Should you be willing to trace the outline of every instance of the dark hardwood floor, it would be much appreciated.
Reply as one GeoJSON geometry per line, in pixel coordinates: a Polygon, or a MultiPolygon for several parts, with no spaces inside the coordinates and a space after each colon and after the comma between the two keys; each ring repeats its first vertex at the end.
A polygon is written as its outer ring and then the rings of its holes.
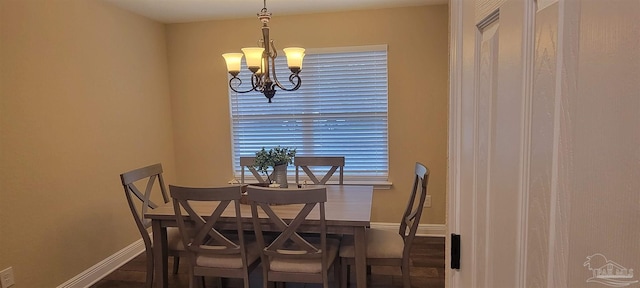
{"type": "MultiPolygon", "coordinates": [[[[411,277],[412,287],[430,287],[439,288],[444,287],[445,249],[444,238],[432,237],[417,237],[411,250],[411,277]]],[[[93,288],[134,288],[144,287],[145,275],[145,257],[143,253],[90,287],[93,288]]],[[[372,267],[368,280],[368,287],[377,288],[389,288],[402,287],[401,269],[393,267],[372,267]]],[[[181,263],[178,275],[169,274],[169,287],[188,287],[187,266],[184,258],[181,263]]],[[[251,275],[250,287],[261,287],[262,283],[261,267],[257,267],[251,275]]],[[[308,284],[290,283],[286,288],[321,287],[317,284],[308,284]]],[[[225,287],[241,287],[242,283],[233,278],[225,282],[225,287]]],[[[216,280],[207,278],[205,282],[206,287],[216,287],[216,280]]],[[[338,287],[333,281],[329,287],[338,287]]],[[[170,258],[169,267],[172,267],[172,259],[170,258]]],[[[352,274],[351,283],[355,283],[352,274]]],[[[333,272],[329,272],[332,279],[333,272]]]]}

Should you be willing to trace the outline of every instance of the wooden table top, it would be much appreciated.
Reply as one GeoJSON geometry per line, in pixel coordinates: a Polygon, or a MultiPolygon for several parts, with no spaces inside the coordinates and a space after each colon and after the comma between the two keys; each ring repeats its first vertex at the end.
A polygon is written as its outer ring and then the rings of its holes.
{"type": "MultiPolygon", "coordinates": [[[[370,224],[372,199],[373,195],[373,186],[333,185],[326,185],[327,191],[327,201],[325,204],[325,216],[328,226],[363,226],[368,227],[370,224]]],[[[171,221],[175,219],[172,202],[161,205],[155,209],[147,211],[144,217],[154,220],[164,220],[171,221]]],[[[296,216],[302,205],[276,205],[271,208],[284,219],[292,219],[296,216]]],[[[193,203],[192,206],[196,212],[206,215],[211,213],[214,208],[210,203],[193,203]]],[[[242,218],[251,219],[251,212],[250,205],[242,204],[240,206],[242,218]]],[[[221,217],[235,218],[235,208],[231,204],[225,211],[221,217]]],[[[317,206],[306,219],[310,220],[319,218],[317,206]]],[[[261,218],[267,218],[266,215],[261,215],[261,218]]]]}

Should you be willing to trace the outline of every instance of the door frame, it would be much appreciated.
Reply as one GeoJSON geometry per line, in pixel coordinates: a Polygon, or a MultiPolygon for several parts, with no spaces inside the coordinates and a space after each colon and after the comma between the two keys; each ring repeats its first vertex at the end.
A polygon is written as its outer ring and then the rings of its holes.
{"type": "Polygon", "coordinates": [[[451,258],[451,233],[460,234],[460,218],[458,214],[460,209],[460,192],[458,184],[460,180],[460,142],[461,128],[460,123],[461,107],[460,103],[462,95],[462,35],[463,20],[462,13],[462,0],[449,0],[449,27],[450,33],[449,54],[449,117],[448,124],[449,128],[448,151],[447,195],[446,199],[447,229],[445,244],[445,287],[460,287],[459,278],[455,276],[456,272],[450,268],[451,258]]]}
{"type": "Polygon", "coordinates": [[[447,229],[445,245],[445,287],[461,287],[460,278],[456,276],[456,272],[450,267],[451,259],[451,233],[459,234],[461,225],[459,213],[460,209],[460,163],[461,145],[460,141],[461,131],[461,111],[462,87],[463,55],[462,46],[463,30],[462,0],[449,0],[450,45],[449,68],[449,127],[448,152],[447,195],[446,203],[448,203],[446,211],[447,215],[447,229]]]}

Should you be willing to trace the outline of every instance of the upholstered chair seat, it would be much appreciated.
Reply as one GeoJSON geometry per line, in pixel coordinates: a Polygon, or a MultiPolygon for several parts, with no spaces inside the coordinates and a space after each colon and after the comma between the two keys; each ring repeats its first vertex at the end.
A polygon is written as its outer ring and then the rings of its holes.
{"type": "MultiPolygon", "coordinates": [[[[204,254],[206,255],[198,255],[196,258],[196,264],[203,267],[222,268],[240,269],[243,268],[243,263],[241,255],[217,255],[214,257],[204,254]]],[[[248,241],[245,245],[246,249],[246,253],[247,263],[252,263],[259,259],[260,255],[258,243],[254,241],[248,241]]]]}
{"type": "MultiPolygon", "coordinates": [[[[307,259],[297,259],[276,257],[272,256],[270,261],[271,265],[271,270],[274,271],[298,273],[322,273],[322,267],[321,258],[318,258],[317,261],[310,261],[307,259]]],[[[340,245],[340,241],[333,239],[327,238],[327,266],[333,263],[337,256],[340,245]]],[[[313,246],[320,246],[320,238],[315,241],[309,241],[313,246]]]]}
{"type": "MultiPolygon", "coordinates": [[[[378,229],[367,229],[365,237],[367,241],[366,248],[366,252],[367,258],[377,258],[381,259],[388,258],[402,258],[404,250],[404,239],[399,235],[397,231],[378,229]]],[[[340,253],[341,257],[354,258],[355,254],[354,238],[350,235],[345,235],[343,238],[343,244],[340,249],[340,253]]]]}

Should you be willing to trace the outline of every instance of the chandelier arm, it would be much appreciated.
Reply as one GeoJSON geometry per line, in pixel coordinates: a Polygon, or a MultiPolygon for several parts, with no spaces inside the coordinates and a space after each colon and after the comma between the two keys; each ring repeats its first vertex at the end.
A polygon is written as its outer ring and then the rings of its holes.
{"type": "Polygon", "coordinates": [[[283,85],[274,77],[274,84],[284,91],[294,91],[298,90],[301,85],[301,79],[298,74],[299,73],[291,73],[289,77],[289,82],[295,85],[291,88],[287,88],[283,85]]]}
{"type": "Polygon", "coordinates": [[[255,74],[253,77],[252,75],[252,88],[244,91],[235,89],[232,84],[233,81],[236,80],[239,82],[237,86],[243,85],[242,84],[242,80],[239,78],[234,76],[234,77],[229,80],[229,88],[233,91],[237,93],[246,93],[257,90],[257,86],[254,80],[254,78],[256,78],[255,74]]]}
{"type": "Polygon", "coordinates": [[[270,57],[273,59],[277,58],[278,55],[277,50],[274,44],[274,41],[272,40],[270,40],[271,52],[270,50],[271,54],[270,57]]]}
{"type": "Polygon", "coordinates": [[[254,90],[258,91],[260,87],[264,86],[263,85],[263,80],[262,76],[261,76],[254,74],[253,74],[251,79],[252,81],[252,85],[254,90]]]}

